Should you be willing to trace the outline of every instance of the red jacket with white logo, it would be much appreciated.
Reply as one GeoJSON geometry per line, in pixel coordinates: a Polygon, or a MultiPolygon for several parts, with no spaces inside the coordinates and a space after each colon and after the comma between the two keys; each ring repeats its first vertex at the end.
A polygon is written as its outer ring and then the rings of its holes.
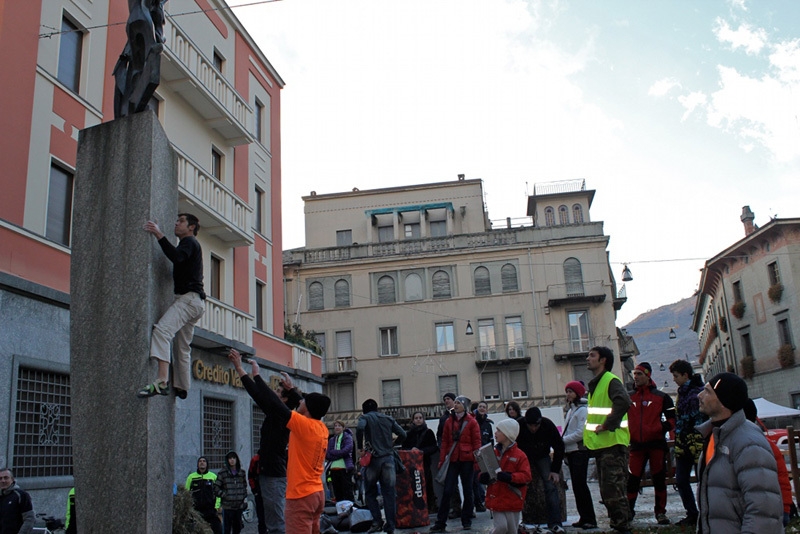
{"type": "Polygon", "coordinates": [[[451,462],[475,462],[474,451],[478,450],[481,446],[481,442],[479,426],[474,416],[466,412],[462,419],[457,419],[455,415],[451,415],[445,423],[440,451],[440,457],[439,468],[442,465],[447,454],[450,450],[454,442],[454,437],[457,437],[458,442],[454,449],[450,459],[451,462]],[[464,425],[462,431],[462,423],[466,421],[464,425]]]}
{"type": "Polygon", "coordinates": [[[636,445],[652,445],[663,446],[666,440],[665,435],[669,431],[670,437],[674,437],[675,420],[676,416],[674,403],[671,397],[658,389],[651,378],[649,383],[630,392],[631,405],[628,412],[628,422],[630,433],[631,445],[634,449],[636,445]]]}

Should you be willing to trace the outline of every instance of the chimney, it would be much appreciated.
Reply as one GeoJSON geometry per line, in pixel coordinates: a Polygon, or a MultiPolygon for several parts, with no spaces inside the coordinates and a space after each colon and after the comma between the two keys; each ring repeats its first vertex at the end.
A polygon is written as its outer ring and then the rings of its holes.
{"type": "Polygon", "coordinates": [[[755,217],[749,206],[744,206],[742,209],[742,214],[740,218],[744,226],[745,236],[747,236],[754,232],[756,228],[754,224],[754,219],[755,217]]]}

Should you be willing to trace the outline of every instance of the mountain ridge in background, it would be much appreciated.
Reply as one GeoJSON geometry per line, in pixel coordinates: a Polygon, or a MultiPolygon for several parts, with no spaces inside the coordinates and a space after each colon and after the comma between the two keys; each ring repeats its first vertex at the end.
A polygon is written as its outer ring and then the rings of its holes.
{"type": "Polygon", "coordinates": [[[640,353],[636,363],[649,362],[653,369],[652,377],[658,388],[674,393],[676,388],[668,367],[675,359],[686,359],[695,365],[699,351],[697,334],[690,328],[696,300],[695,295],[674,303],[665,305],[641,314],[628,324],[621,328],[634,338],[640,353]],[[676,339],[669,339],[670,328],[675,329],[676,339]],[[662,363],[665,371],[659,370],[662,363]]]}

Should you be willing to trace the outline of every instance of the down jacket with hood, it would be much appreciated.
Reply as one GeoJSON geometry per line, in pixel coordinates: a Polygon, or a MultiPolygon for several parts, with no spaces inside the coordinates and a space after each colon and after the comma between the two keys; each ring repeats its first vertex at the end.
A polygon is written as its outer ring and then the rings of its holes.
{"type": "Polygon", "coordinates": [[[499,464],[502,471],[511,473],[511,483],[495,481],[487,485],[485,502],[486,508],[499,512],[519,512],[523,510],[526,496],[528,483],[532,480],[530,465],[527,456],[515,443],[511,443],[504,451],[501,444],[495,446],[495,453],[498,457],[499,464]]]}
{"type": "Polygon", "coordinates": [[[240,510],[246,508],[246,501],[248,485],[246,477],[246,472],[242,469],[240,460],[236,452],[231,451],[227,453],[225,460],[226,467],[220,470],[215,481],[215,491],[221,499],[221,505],[224,510],[240,510]],[[232,457],[236,460],[234,468],[231,468],[227,460],[232,457]]]}
{"type": "Polygon", "coordinates": [[[782,523],[783,507],[775,459],[764,435],[756,425],[746,420],[743,410],[739,410],[720,426],[715,426],[711,420],[697,427],[707,444],[712,432],[714,437],[714,454],[709,463],[705,466],[705,455],[701,454],[699,464],[698,499],[699,511],[698,534],[726,534],[731,533],[754,534],[779,534],[785,532],[782,523]]]}
{"type": "Polygon", "coordinates": [[[334,434],[329,438],[326,456],[326,461],[331,462],[338,460],[344,460],[345,468],[347,472],[354,471],[354,466],[353,457],[354,441],[352,433],[350,429],[344,428],[341,435],[341,444],[340,448],[335,447],[339,437],[334,434]]]}

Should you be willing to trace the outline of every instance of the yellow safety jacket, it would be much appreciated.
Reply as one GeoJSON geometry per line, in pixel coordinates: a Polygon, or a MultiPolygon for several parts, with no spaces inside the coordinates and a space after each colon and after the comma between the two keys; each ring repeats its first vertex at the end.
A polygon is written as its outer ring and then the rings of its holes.
{"type": "Polygon", "coordinates": [[[618,445],[628,446],[630,442],[630,436],[627,413],[623,416],[620,427],[612,431],[604,431],[599,434],[595,432],[597,427],[605,422],[606,418],[612,411],[613,404],[608,394],[608,386],[612,380],[619,380],[619,378],[610,372],[605,372],[601,377],[593,393],[588,394],[588,411],[583,436],[584,445],[591,450],[603,449],[618,445]]]}

